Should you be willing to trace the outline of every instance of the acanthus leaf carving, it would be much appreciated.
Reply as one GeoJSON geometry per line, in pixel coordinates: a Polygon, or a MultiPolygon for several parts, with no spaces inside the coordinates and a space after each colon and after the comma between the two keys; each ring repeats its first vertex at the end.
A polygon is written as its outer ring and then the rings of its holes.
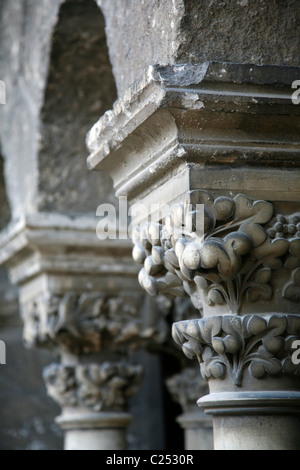
{"type": "Polygon", "coordinates": [[[173,338],[182,348],[184,353],[190,358],[197,357],[199,361],[203,378],[208,378],[223,379],[228,373],[235,386],[241,386],[244,374],[247,369],[252,377],[259,379],[269,375],[285,374],[300,375],[300,366],[292,363],[292,342],[300,339],[300,317],[293,315],[280,315],[275,314],[265,318],[259,315],[247,315],[243,317],[239,317],[228,315],[207,318],[176,323],[173,327],[173,338]]]}
{"type": "MultiPolygon", "coordinates": [[[[269,202],[260,200],[254,201],[242,193],[234,197],[214,197],[206,191],[197,190],[189,192],[184,202],[175,206],[169,216],[159,223],[153,224],[149,223],[142,229],[137,227],[133,235],[135,245],[133,256],[136,261],[144,264],[139,276],[140,285],[151,295],[163,294],[173,296],[184,296],[188,293],[196,308],[200,309],[203,303],[210,306],[227,304],[232,314],[239,314],[244,302],[267,301],[273,297],[272,277],[275,271],[281,268],[290,270],[300,266],[300,232],[295,224],[300,218],[297,214],[285,217],[281,215],[274,217],[274,206],[269,202]],[[204,206],[202,223],[199,205],[204,206]]],[[[294,301],[294,297],[289,297],[289,301],[294,301]]]]}
{"type": "Polygon", "coordinates": [[[294,270],[291,277],[291,281],[284,286],[283,293],[283,297],[288,300],[295,302],[300,302],[300,269],[295,269],[297,270],[294,270]]]}
{"type": "Polygon", "coordinates": [[[44,370],[44,378],[49,395],[63,408],[69,407],[73,408],[83,406],[91,409],[96,412],[113,411],[123,411],[127,410],[128,404],[128,400],[137,393],[143,378],[143,368],[139,365],[132,365],[124,362],[118,363],[112,363],[106,362],[101,365],[93,364],[87,365],[70,366],[55,364],[51,365],[44,370]]]}
{"type": "Polygon", "coordinates": [[[169,329],[164,324],[163,314],[158,317],[156,305],[146,305],[145,295],[132,293],[128,295],[122,292],[114,295],[105,295],[101,293],[82,293],[71,292],[61,296],[43,295],[30,302],[22,305],[22,315],[24,323],[24,340],[30,346],[44,346],[56,348],[60,347],[73,353],[78,354],[111,350],[119,352],[129,349],[137,349],[153,343],[163,343],[169,329]]]}

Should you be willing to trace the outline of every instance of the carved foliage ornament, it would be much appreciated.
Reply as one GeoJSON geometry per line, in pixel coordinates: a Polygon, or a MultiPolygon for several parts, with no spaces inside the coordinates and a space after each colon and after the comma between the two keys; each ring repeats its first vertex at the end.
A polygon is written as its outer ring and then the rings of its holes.
{"type": "Polygon", "coordinates": [[[234,197],[219,197],[215,200],[209,192],[197,190],[189,193],[184,203],[177,205],[169,215],[159,224],[150,223],[142,229],[138,227],[133,232],[134,247],[133,256],[136,262],[145,264],[139,275],[140,284],[151,296],[160,293],[167,295],[184,296],[188,293],[197,309],[201,309],[203,302],[210,306],[227,304],[232,314],[238,314],[244,301],[253,302],[272,298],[273,292],[271,282],[274,270],[285,268],[291,272],[291,283],[283,287],[283,295],[287,300],[295,302],[300,300],[299,272],[300,264],[300,213],[286,217],[279,215],[275,218],[273,205],[265,201],[254,201],[242,193],[234,197]],[[199,225],[199,206],[204,207],[203,223],[199,225]]]}
{"type": "Polygon", "coordinates": [[[98,293],[79,294],[72,292],[62,296],[42,296],[31,303],[24,304],[22,314],[24,322],[24,339],[28,346],[60,346],[77,354],[110,349],[119,351],[129,346],[133,349],[143,346],[150,341],[161,343],[165,338],[168,329],[162,326],[163,319],[157,321],[157,314],[149,308],[147,314],[142,315],[144,297],[140,295],[122,295],[109,297],[98,293]]]}
{"type": "Polygon", "coordinates": [[[187,357],[192,358],[196,356],[199,361],[203,378],[224,379],[228,373],[235,385],[241,386],[244,372],[248,370],[252,377],[259,379],[269,375],[285,374],[292,375],[300,375],[300,366],[293,363],[292,357],[294,352],[293,344],[300,339],[300,317],[295,315],[274,315],[264,318],[258,315],[247,315],[243,317],[226,315],[209,318],[180,322],[173,325],[173,338],[182,348],[187,357]]]}
{"type": "Polygon", "coordinates": [[[44,370],[44,379],[47,387],[48,393],[61,407],[73,407],[84,406],[98,412],[103,411],[126,411],[129,398],[136,394],[142,381],[143,375],[143,370],[141,366],[124,363],[105,363],[101,365],[78,366],[74,367],[54,364],[44,370]]]}

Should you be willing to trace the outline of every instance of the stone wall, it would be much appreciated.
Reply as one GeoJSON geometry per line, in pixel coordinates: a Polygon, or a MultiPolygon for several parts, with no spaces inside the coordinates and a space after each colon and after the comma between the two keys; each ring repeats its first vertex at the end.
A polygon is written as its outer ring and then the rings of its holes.
{"type": "Polygon", "coordinates": [[[297,0],[200,0],[196,1],[190,0],[96,0],[103,10],[106,21],[109,50],[118,89],[120,95],[143,73],[148,66],[155,64],[193,63],[209,61],[223,61],[243,63],[282,65],[299,65],[299,48],[300,44],[299,23],[299,6],[297,0]]]}

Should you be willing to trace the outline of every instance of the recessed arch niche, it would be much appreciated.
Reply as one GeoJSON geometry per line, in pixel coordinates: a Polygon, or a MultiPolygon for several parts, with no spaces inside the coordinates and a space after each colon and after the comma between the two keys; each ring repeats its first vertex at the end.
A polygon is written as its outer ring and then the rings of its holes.
{"type": "Polygon", "coordinates": [[[86,165],[87,150],[85,144],[86,134],[101,115],[111,108],[117,97],[116,87],[108,52],[103,14],[94,0],[66,0],[61,6],[58,20],[53,32],[49,71],[41,117],[39,163],[39,194],[38,207],[40,212],[55,212],[67,214],[95,214],[97,206],[102,203],[115,203],[111,179],[107,174],[89,172],[86,165]]]}

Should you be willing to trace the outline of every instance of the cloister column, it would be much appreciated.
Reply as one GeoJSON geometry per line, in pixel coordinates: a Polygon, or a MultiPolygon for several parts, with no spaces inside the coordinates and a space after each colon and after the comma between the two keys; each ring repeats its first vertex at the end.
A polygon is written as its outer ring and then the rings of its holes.
{"type": "Polygon", "coordinates": [[[196,65],[182,64],[152,67],[91,129],[87,141],[91,153],[87,163],[92,170],[105,170],[112,175],[117,196],[127,196],[131,204],[144,204],[143,210],[135,217],[133,235],[135,261],[144,265],[139,275],[140,284],[150,295],[189,296],[199,313],[199,319],[180,322],[174,325],[173,336],[188,357],[198,357],[203,377],[208,380],[210,393],[198,402],[205,412],[213,415],[215,449],[300,449],[300,397],[299,366],[295,360],[295,346],[300,337],[299,295],[300,241],[299,182],[300,108],[292,102],[292,83],[300,77],[300,68],[226,63],[207,62],[196,65]]]}
{"type": "Polygon", "coordinates": [[[204,411],[199,408],[196,404],[197,400],[208,392],[208,387],[206,381],[200,377],[198,367],[184,368],[181,373],[175,375],[168,379],[167,384],[168,389],[173,399],[181,405],[183,413],[176,419],[184,430],[185,436],[185,450],[213,450],[213,429],[211,417],[205,416],[204,411]]]}
{"type": "Polygon", "coordinates": [[[128,399],[137,392],[142,378],[142,367],[138,365],[132,365],[127,362],[105,362],[97,364],[70,366],[53,364],[43,372],[49,395],[62,406],[63,412],[57,421],[65,433],[65,450],[123,450],[127,448],[127,429],[132,420],[132,416],[128,411],[128,399]]]}
{"type": "MultiPolygon", "coordinates": [[[[95,216],[99,204],[110,203],[117,214],[109,176],[102,173],[100,188],[94,175],[88,172],[85,162],[85,134],[96,118],[111,107],[116,97],[116,88],[107,46],[104,17],[94,0],[35,0],[28,3],[4,1],[1,5],[1,79],[6,83],[7,103],[0,108],[1,166],[3,155],[7,197],[11,210],[11,216],[2,220],[0,239],[0,263],[8,268],[12,282],[19,287],[20,305],[24,322],[24,339],[29,347],[43,347],[53,351],[57,358],[57,367],[77,367],[74,371],[80,392],[79,405],[74,406],[78,420],[73,424],[64,406],[61,424],[78,431],[87,426],[86,412],[97,413],[97,421],[90,420],[89,430],[96,435],[98,448],[112,445],[98,436],[99,423],[110,427],[121,436],[113,444],[123,449],[125,430],[130,420],[126,410],[128,399],[142,379],[139,367],[133,374],[128,356],[134,347],[142,347],[155,336],[160,340],[162,336],[157,320],[143,305],[144,296],[137,282],[137,269],[130,264],[131,247],[127,240],[100,241],[96,234],[98,220],[95,216]],[[78,370],[82,371],[83,366],[97,375],[85,381],[85,394],[88,382],[91,395],[98,386],[99,401],[94,406],[81,399],[82,388],[78,370]],[[122,413],[122,418],[107,420],[107,413],[122,413]],[[112,398],[101,401],[102,385],[112,398]],[[109,364],[108,378],[103,371],[104,364],[109,364]],[[105,420],[98,416],[102,412],[106,414],[105,420]],[[116,405],[112,391],[115,386],[116,405]],[[85,411],[78,413],[78,409],[86,407],[85,411]]],[[[66,443],[67,448],[79,446],[73,434],[68,428],[66,443]]],[[[91,435],[92,441],[80,438],[80,445],[87,448],[94,446],[95,440],[91,435]]]]}
{"type": "Polygon", "coordinates": [[[159,319],[155,303],[149,302],[137,282],[137,268],[130,264],[131,246],[129,240],[107,240],[100,243],[95,234],[95,218],[71,220],[67,217],[44,217],[40,214],[28,218],[26,225],[7,233],[1,237],[1,263],[8,268],[12,282],[19,286],[19,300],[24,329],[24,342],[29,347],[46,348],[52,352],[58,361],[45,370],[44,375],[49,394],[62,406],[62,415],[57,419],[65,433],[65,449],[112,449],[125,449],[127,445],[127,428],[133,418],[128,410],[129,400],[138,390],[143,378],[143,369],[141,365],[133,363],[130,357],[134,351],[165,341],[163,318],[159,319]]]}

